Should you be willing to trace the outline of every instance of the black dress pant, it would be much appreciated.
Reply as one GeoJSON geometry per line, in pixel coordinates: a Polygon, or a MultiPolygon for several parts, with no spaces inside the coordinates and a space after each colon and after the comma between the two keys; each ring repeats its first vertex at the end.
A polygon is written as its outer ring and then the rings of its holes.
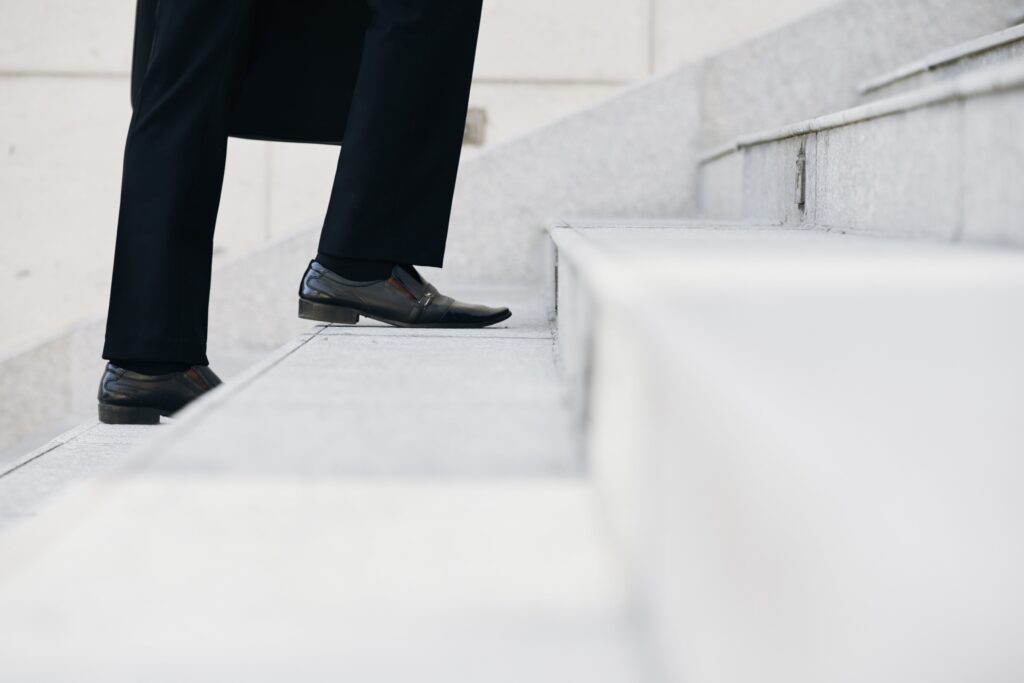
{"type": "MultiPolygon", "coordinates": [[[[160,0],[153,43],[127,137],[104,358],[207,364],[206,347],[213,236],[224,173],[229,117],[252,50],[257,0],[160,0]]],[[[370,10],[357,77],[352,93],[342,150],[319,246],[321,252],[339,257],[375,259],[434,266],[442,262],[463,132],[479,24],[481,0],[337,0],[365,2],[370,10]]]]}

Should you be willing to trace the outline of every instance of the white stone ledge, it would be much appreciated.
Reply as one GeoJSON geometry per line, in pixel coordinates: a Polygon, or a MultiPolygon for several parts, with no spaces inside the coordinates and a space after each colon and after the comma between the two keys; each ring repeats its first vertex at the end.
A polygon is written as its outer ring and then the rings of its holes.
{"type": "Polygon", "coordinates": [[[859,93],[865,95],[914,76],[922,74],[965,58],[971,57],[1024,39],[1024,23],[1005,30],[992,33],[934,53],[874,78],[863,81],[858,85],[859,93]]]}
{"type": "Polygon", "coordinates": [[[1016,597],[1022,557],[1012,542],[1020,536],[1018,483],[1022,434],[1013,406],[1019,406],[1024,369],[1018,351],[1024,330],[1012,313],[1024,299],[1023,254],[1015,251],[878,239],[794,229],[752,232],[704,230],[576,230],[566,226],[552,230],[563,262],[572,267],[575,296],[563,296],[559,317],[579,318],[573,302],[594,302],[575,349],[587,354],[589,467],[616,545],[641,602],[640,612],[652,615],[654,652],[677,681],[925,681],[952,674],[967,681],[980,666],[1018,680],[1024,661],[1013,644],[1024,610],[1016,597]],[[920,630],[937,605],[947,629],[920,630]]]}
{"type": "Polygon", "coordinates": [[[916,91],[784,126],[739,137],[729,143],[711,149],[701,155],[699,161],[703,165],[737,151],[754,146],[850,125],[943,103],[979,97],[1024,88],[1024,64],[1012,64],[966,74],[946,82],[924,87],[916,91]]]}

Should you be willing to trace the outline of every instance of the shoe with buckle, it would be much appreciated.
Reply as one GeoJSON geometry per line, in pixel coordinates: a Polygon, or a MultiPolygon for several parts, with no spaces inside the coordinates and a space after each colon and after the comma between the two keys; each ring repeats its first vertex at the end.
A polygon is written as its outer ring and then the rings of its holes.
{"type": "Polygon", "coordinates": [[[345,279],[314,260],[310,264],[302,279],[299,291],[299,317],[329,323],[356,324],[361,316],[391,325],[403,327],[456,328],[479,328],[493,325],[510,317],[511,313],[508,309],[463,303],[441,293],[432,285],[421,277],[414,267],[400,264],[395,266],[387,280],[355,281],[345,279]]]}

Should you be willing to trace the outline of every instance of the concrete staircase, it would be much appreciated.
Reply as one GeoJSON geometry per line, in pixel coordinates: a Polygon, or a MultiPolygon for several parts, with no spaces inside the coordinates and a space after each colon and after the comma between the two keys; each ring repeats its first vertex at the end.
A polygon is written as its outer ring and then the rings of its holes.
{"type": "MultiPolygon", "coordinates": [[[[1016,680],[1024,675],[1020,484],[1024,483],[1024,359],[1024,262],[1020,179],[1024,164],[1024,66],[1019,57],[1021,1],[851,0],[640,87],[476,158],[463,168],[453,220],[452,269],[470,277],[438,283],[467,298],[509,303],[515,316],[501,328],[460,333],[314,325],[159,429],[142,432],[88,424],[10,465],[0,481],[0,674],[12,680],[114,680],[301,679],[771,682],[1016,680]],[[816,55],[797,79],[784,63],[816,55]],[[504,284],[486,287],[471,281],[486,272],[504,284]]],[[[258,256],[268,288],[309,249],[310,230],[258,256]]],[[[294,296],[290,284],[238,328],[239,341],[281,326],[294,296]]]]}

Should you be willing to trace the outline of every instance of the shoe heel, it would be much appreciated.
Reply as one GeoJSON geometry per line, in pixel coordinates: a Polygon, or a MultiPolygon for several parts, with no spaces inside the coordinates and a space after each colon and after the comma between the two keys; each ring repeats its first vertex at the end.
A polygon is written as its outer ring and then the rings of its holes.
{"type": "Polygon", "coordinates": [[[120,406],[98,403],[98,415],[100,422],[107,424],[124,424],[147,425],[160,424],[160,412],[156,409],[140,407],[120,406]]]}
{"type": "Polygon", "coordinates": [[[356,311],[347,308],[312,302],[299,298],[298,318],[338,324],[356,324],[360,316],[356,311]]]}

